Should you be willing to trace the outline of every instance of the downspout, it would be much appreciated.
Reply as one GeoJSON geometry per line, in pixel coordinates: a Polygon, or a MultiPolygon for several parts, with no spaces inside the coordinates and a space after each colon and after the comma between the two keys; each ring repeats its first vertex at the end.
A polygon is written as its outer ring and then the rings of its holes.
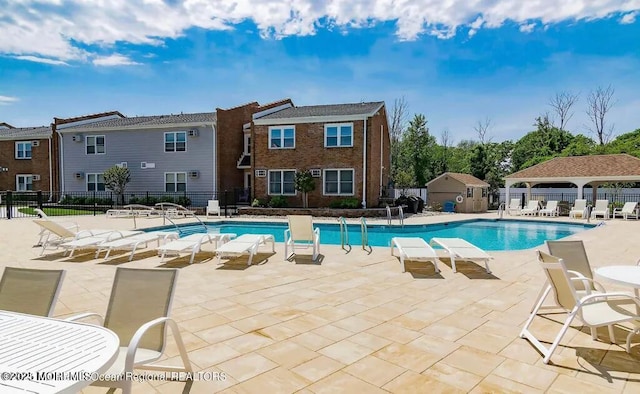
{"type": "Polygon", "coordinates": [[[48,152],[49,158],[48,156],[49,162],[49,199],[51,199],[53,194],[53,183],[52,156],[52,141],[53,135],[50,135],[48,139],[48,152]]]}
{"type": "Polygon", "coordinates": [[[56,127],[56,132],[58,135],[60,140],[59,149],[59,153],[60,165],[59,163],[60,171],[60,188],[61,188],[60,192],[60,196],[61,198],[65,191],[65,185],[64,162],[64,154],[63,137],[56,127]]]}
{"type": "Polygon", "coordinates": [[[380,183],[379,192],[381,197],[383,194],[383,174],[384,170],[383,159],[383,145],[384,147],[383,132],[384,127],[381,123],[380,132],[380,183]]]}
{"type": "Polygon", "coordinates": [[[367,154],[367,117],[364,118],[363,141],[363,173],[362,196],[362,207],[367,208],[366,195],[367,164],[366,156],[367,154]]]}
{"type": "Polygon", "coordinates": [[[218,190],[217,179],[218,181],[217,172],[217,159],[218,161],[217,152],[217,133],[216,124],[212,123],[213,149],[213,183],[214,199],[221,200],[217,194],[218,190]]]}

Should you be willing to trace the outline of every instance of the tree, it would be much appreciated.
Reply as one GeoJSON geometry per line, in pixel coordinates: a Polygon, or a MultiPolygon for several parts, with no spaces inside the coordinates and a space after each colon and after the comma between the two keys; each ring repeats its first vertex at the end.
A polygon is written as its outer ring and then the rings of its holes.
{"type": "Polygon", "coordinates": [[[515,143],[511,155],[511,166],[514,171],[518,171],[556,156],[562,152],[573,141],[574,136],[567,131],[559,129],[551,124],[548,117],[545,116],[536,118],[536,130],[527,134],[515,143]]]}
{"type": "Polygon", "coordinates": [[[402,168],[412,169],[414,182],[414,186],[423,187],[429,179],[433,178],[435,161],[435,148],[437,144],[435,137],[430,135],[425,116],[421,114],[416,114],[410,122],[402,141],[401,155],[403,156],[399,162],[402,168]]]}
{"type": "Polygon", "coordinates": [[[487,117],[483,120],[479,120],[474,127],[474,129],[476,132],[478,136],[478,138],[481,144],[484,144],[491,141],[491,137],[486,136],[489,129],[491,124],[491,119],[487,117]]]}
{"type": "Polygon", "coordinates": [[[391,172],[392,177],[394,181],[397,181],[396,176],[400,167],[399,162],[401,159],[401,144],[404,132],[406,128],[408,104],[403,96],[399,99],[395,99],[391,112],[390,134],[391,172]]]}
{"type": "Polygon", "coordinates": [[[308,207],[308,193],[315,190],[315,181],[311,174],[308,170],[303,170],[305,171],[296,172],[294,180],[294,188],[302,193],[303,201],[303,207],[306,208],[308,207]]]}
{"type": "Polygon", "coordinates": [[[572,117],[574,113],[571,109],[578,100],[579,95],[568,91],[562,91],[557,93],[550,99],[548,104],[550,105],[557,116],[560,123],[556,125],[560,130],[564,130],[568,122],[572,117]]]}
{"type": "Polygon", "coordinates": [[[122,203],[124,203],[123,198],[126,187],[130,180],[130,173],[129,169],[125,167],[114,166],[106,170],[105,170],[103,175],[105,187],[111,190],[119,196],[122,203]]]}
{"type": "Polygon", "coordinates": [[[581,156],[593,154],[598,153],[596,149],[596,143],[590,138],[582,134],[579,134],[574,137],[572,142],[561,152],[561,156],[581,156]]]}
{"type": "Polygon", "coordinates": [[[610,85],[606,88],[598,87],[595,91],[591,91],[587,98],[587,108],[586,113],[591,123],[588,127],[590,131],[596,135],[598,143],[602,146],[608,142],[613,132],[613,125],[607,127],[606,121],[606,117],[608,113],[614,105],[613,96],[615,91],[610,85]]]}
{"type": "Polygon", "coordinates": [[[626,153],[640,158],[640,129],[637,130],[627,133],[619,135],[606,146],[606,153],[626,153]]]}

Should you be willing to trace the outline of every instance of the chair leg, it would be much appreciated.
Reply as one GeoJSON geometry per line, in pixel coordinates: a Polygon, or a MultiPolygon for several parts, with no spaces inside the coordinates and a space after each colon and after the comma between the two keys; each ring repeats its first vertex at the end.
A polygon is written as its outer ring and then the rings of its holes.
{"type": "Polygon", "coordinates": [[[404,256],[401,254],[400,256],[400,260],[402,268],[402,271],[403,273],[406,272],[404,256]]]}
{"type": "Polygon", "coordinates": [[[633,330],[627,335],[625,348],[627,353],[630,353],[631,345],[631,338],[635,335],[639,333],[640,333],[640,328],[637,328],[633,330]]]}
{"type": "Polygon", "coordinates": [[[566,320],[556,338],[549,349],[543,360],[543,364],[548,364],[553,353],[556,349],[564,336],[574,318],[577,311],[575,308],[569,315],[566,320]]]}
{"type": "Polygon", "coordinates": [[[590,327],[590,330],[592,338],[594,341],[598,339],[597,334],[597,329],[594,327],[590,327]]]}
{"type": "Polygon", "coordinates": [[[608,331],[610,340],[610,343],[616,343],[614,330],[614,326],[613,325],[609,325],[608,327],[608,331]]]}
{"type": "Polygon", "coordinates": [[[451,252],[450,255],[452,269],[455,274],[457,271],[455,257],[451,252]]]}

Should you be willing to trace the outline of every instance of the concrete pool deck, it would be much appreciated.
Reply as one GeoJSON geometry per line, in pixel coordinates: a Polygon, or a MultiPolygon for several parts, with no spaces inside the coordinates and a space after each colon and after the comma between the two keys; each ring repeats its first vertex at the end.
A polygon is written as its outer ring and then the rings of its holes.
{"type": "MultiPolygon", "coordinates": [[[[86,252],[68,259],[53,251],[40,258],[40,249],[34,247],[39,229],[28,217],[0,221],[0,265],[34,268],[63,268],[68,272],[54,313],[57,318],[88,311],[104,314],[116,266],[147,268],[177,267],[180,271],[172,316],[177,321],[196,371],[225,372],[226,381],[162,382],[154,381],[134,384],[134,393],[217,392],[241,393],[430,392],[564,392],[631,393],[640,391],[640,335],[636,337],[631,356],[622,347],[627,331],[621,327],[616,330],[617,344],[591,340],[589,332],[577,325],[570,329],[548,366],[534,348],[518,334],[543,283],[543,273],[535,259],[534,250],[493,252],[492,277],[476,264],[458,263],[458,273],[454,274],[443,254],[440,275],[434,275],[433,264],[408,262],[406,273],[402,273],[398,258],[390,256],[389,248],[374,247],[370,255],[355,244],[348,255],[339,246],[321,245],[321,264],[313,264],[304,256],[285,262],[282,243],[277,243],[275,255],[265,247],[248,268],[245,257],[224,261],[220,266],[213,257],[213,245],[207,245],[190,266],[186,256],[161,262],[152,250],[141,250],[130,264],[127,255],[119,254],[106,262],[86,252]]],[[[640,221],[608,220],[605,225],[569,237],[584,240],[593,268],[616,264],[633,265],[640,256],[640,221]]],[[[62,221],[75,221],[83,228],[133,229],[132,219],[108,219],[103,216],[53,218],[62,221]]],[[[559,330],[565,315],[548,315],[536,319],[531,329],[542,340],[550,342],[559,330]]],[[[476,218],[497,218],[496,213],[477,215],[459,214],[409,217],[405,224],[419,224],[476,218]]],[[[138,228],[162,225],[162,219],[138,219],[138,228]]],[[[168,354],[177,363],[177,352],[170,338],[168,354]]],[[[608,290],[630,290],[601,280],[608,290]]],[[[104,393],[107,389],[89,387],[85,393],[104,393]]],[[[585,223],[579,219],[542,219],[555,221],[585,223]]],[[[600,339],[607,339],[606,328],[598,331],[600,339]]],[[[368,223],[385,223],[381,218],[368,223]]]]}

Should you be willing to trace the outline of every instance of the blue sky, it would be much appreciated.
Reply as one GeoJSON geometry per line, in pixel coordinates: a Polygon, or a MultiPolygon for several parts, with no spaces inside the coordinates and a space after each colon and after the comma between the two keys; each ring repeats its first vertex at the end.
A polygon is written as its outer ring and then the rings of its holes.
{"type": "Polygon", "coordinates": [[[256,100],[263,103],[289,97],[298,105],[385,100],[390,108],[396,98],[405,97],[411,113],[425,113],[432,133],[438,137],[446,128],[454,142],[476,138],[473,126],[480,120],[491,119],[488,135],[495,141],[518,138],[531,130],[535,117],[551,109],[546,103],[560,90],[581,94],[568,127],[572,132],[587,134],[586,97],[591,89],[612,85],[615,103],[608,118],[617,134],[640,128],[640,21],[640,1],[584,0],[525,2],[518,0],[480,0],[469,6],[465,0],[438,1],[434,0],[306,0],[166,1],[118,0],[88,6],[79,0],[0,0],[0,84],[0,121],[23,127],[50,124],[53,117],[69,117],[117,109],[127,116],[209,111],[256,100]]]}

